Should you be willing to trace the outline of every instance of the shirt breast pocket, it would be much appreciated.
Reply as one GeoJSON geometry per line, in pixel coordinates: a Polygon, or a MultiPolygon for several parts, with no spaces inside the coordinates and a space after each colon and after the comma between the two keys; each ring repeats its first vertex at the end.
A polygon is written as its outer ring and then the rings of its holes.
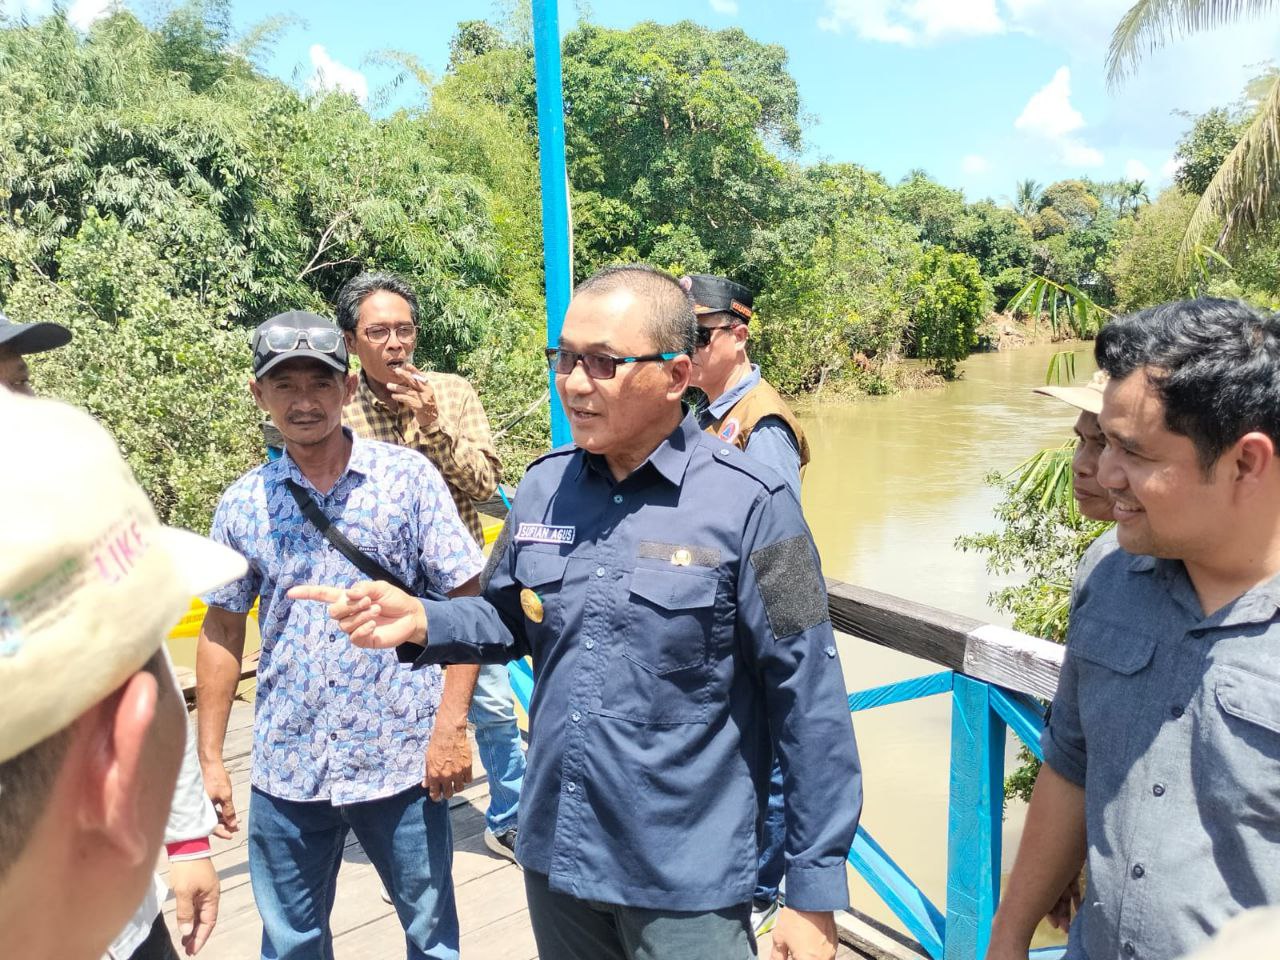
{"type": "Polygon", "coordinates": [[[1192,763],[1197,793],[1226,817],[1264,828],[1271,840],[1280,840],[1280,682],[1236,666],[1216,665],[1206,673],[1205,705],[1194,741],[1192,763]]]}
{"type": "Polygon", "coordinates": [[[1078,612],[1070,627],[1068,654],[1076,659],[1078,674],[1078,704],[1081,726],[1087,742],[1119,748],[1132,732],[1135,711],[1143,699],[1136,676],[1151,664],[1158,639],[1157,634],[1133,630],[1132,625],[1124,625],[1078,612]]]}
{"type": "Polygon", "coordinates": [[[713,670],[716,598],[720,582],[717,576],[641,567],[634,570],[630,584],[625,628],[619,655],[611,659],[602,689],[601,714],[646,723],[701,723],[708,719],[708,694],[713,670]]]}
{"type": "Polygon", "coordinates": [[[548,630],[553,634],[558,634],[563,624],[564,613],[561,594],[568,558],[555,552],[547,552],[529,547],[522,547],[517,554],[515,561],[515,579],[521,590],[521,606],[527,629],[531,631],[541,628],[548,630]]]}

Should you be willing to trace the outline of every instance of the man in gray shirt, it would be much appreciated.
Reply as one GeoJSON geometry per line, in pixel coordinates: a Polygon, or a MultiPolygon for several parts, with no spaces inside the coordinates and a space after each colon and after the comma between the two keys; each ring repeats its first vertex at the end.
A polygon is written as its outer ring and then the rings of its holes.
{"type": "Polygon", "coordinates": [[[1080,567],[1073,596],[1066,658],[1043,740],[1046,762],[1036,784],[1020,849],[992,930],[988,960],[1025,959],[1034,928],[1088,858],[1087,890],[1069,935],[1068,960],[1170,960],[1200,946],[1233,916],[1250,907],[1280,903],[1280,465],[1280,319],[1223,299],[1168,303],[1104,327],[1095,346],[1099,364],[1110,376],[1099,421],[1106,439],[1097,478],[1112,495],[1117,527],[1091,547],[1080,567]]]}

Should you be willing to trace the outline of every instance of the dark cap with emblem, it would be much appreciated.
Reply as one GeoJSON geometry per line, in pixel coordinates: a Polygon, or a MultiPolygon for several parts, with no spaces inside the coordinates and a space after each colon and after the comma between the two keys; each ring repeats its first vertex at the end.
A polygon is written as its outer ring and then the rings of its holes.
{"type": "Polygon", "coordinates": [[[703,315],[722,312],[728,312],[744,322],[750,320],[753,315],[753,294],[747,287],[723,277],[704,274],[693,274],[682,278],[681,283],[694,301],[696,315],[703,315]]]}
{"type": "Polygon", "coordinates": [[[301,358],[318,360],[338,372],[346,373],[348,369],[348,354],[342,334],[334,322],[307,311],[290,311],[272,317],[258,326],[254,331],[252,341],[254,376],[259,378],[287,360],[301,358]]]}
{"type": "Polygon", "coordinates": [[[31,354],[51,350],[67,344],[72,338],[71,330],[61,325],[48,322],[26,323],[16,323],[0,312],[0,348],[6,348],[20,354],[31,354]]]}

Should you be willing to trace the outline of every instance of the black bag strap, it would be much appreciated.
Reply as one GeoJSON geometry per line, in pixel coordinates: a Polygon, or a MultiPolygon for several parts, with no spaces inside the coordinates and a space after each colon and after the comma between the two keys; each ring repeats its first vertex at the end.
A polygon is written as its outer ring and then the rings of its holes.
{"type": "Polygon", "coordinates": [[[286,483],[291,494],[307,520],[324,535],[326,539],[362,573],[369,579],[387,582],[412,596],[419,593],[377,561],[367,555],[338,530],[301,485],[291,478],[287,478],[286,483]]]}

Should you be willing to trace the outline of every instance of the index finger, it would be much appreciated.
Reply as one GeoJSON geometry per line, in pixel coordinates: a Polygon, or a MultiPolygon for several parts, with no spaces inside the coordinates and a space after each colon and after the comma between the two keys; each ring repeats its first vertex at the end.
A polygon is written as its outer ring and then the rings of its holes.
{"type": "Polygon", "coordinates": [[[324,585],[309,585],[297,585],[289,589],[287,595],[289,599],[307,601],[316,601],[328,604],[333,604],[345,599],[346,590],[324,585]]]}

